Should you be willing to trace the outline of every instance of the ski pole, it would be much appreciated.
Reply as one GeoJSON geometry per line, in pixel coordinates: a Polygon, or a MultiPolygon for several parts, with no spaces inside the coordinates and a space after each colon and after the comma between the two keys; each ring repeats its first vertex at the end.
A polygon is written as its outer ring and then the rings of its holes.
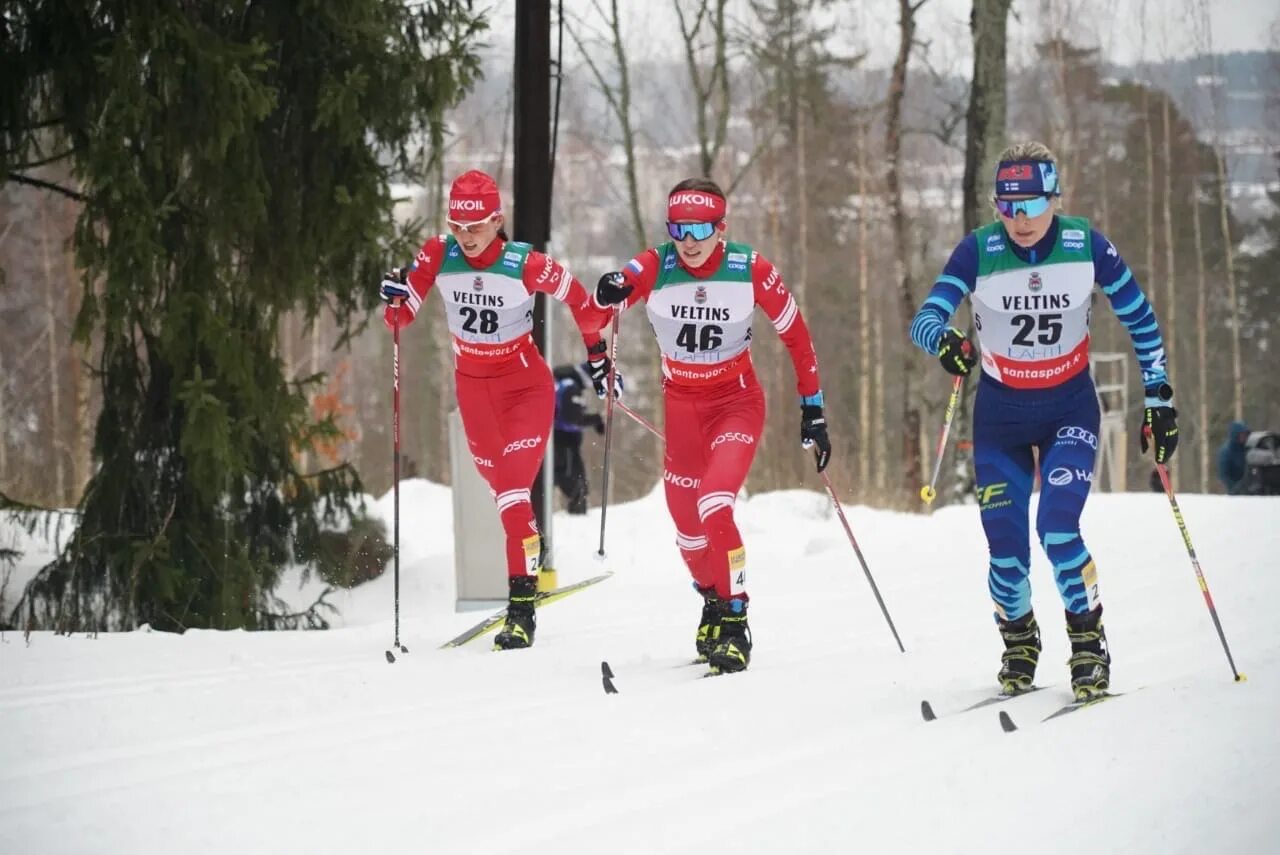
{"type": "Polygon", "coordinates": [[[663,434],[656,426],[623,403],[619,401],[615,404],[621,411],[627,415],[637,423],[646,429],[661,441],[665,442],[665,438],[663,434]]]}
{"type": "Polygon", "coordinates": [[[1229,663],[1235,682],[1242,682],[1246,680],[1246,676],[1237,670],[1217,612],[1196,555],[1190,536],[1173,491],[1165,464],[1156,463],[1156,468],[1163,486],[1194,570],[1207,607],[1229,663]]]}
{"type": "Polygon", "coordinates": [[[931,481],[920,489],[920,495],[925,504],[931,504],[936,497],[936,486],[950,429],[959,400],[964,380],[964,376],[956,376],[953,383],[953,387],[944,416],[943,425],[935,453],[935,464],[931,481]]]}
{"type": "MultiPolygon", "coordinates": [[[[401,305],[398,299],[394,302],[393,347],[393,546],[394,588],[394,634],[393,649],[407,654],[408,649],[400,643],[399,634],[400,612],[400,555],[399,548],[400,472],[400,315],[401,305]]],[[[395,656],[392,650],[386,650],[386,658],[389,663],[395,663],[395,656]]]]}
{"type": "Polygon", "coordinates": [[[828,494],[832,501],[852,547],[872,590],[880,609],[886,620],[900,651],[905,653],[905,649],[864,557],[857,543],[848,520],[836,495],[832,484],[826,471],[820,473],[828,494]]]}
{"type": "Polygon", "coordinates": [[[596,558],[603,559],[605,555],[605,535],[606,517],[609,495],[609,481],[611,441],[615,395],[614,385],[616,372],[616,361],[620,312],[615,309],[611,325],[610,364],[606,385],[605,443],[603,462],[602,500],[599,545],[596,558]]]}

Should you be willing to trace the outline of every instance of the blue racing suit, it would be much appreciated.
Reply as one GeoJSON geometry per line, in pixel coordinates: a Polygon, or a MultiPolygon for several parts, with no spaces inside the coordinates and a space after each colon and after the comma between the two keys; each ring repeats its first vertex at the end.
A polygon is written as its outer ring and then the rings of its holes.
{"type": "Polygon", "coordinates": [[[950,317],[964,298],[971,299],[982,353],[982,370],[974,407],[973,435],[978,501],[990,554],[989,587],[998,618],[1014,622],[1031,612],[1029,505],[1036,472],[1033,450],[1038,451],[1041,494],[1036,521],[1037,536],[1053,567],[1059,592],[1067,612],[1082,615],[1100,605],[1095,564],[1080,534],[1079,519],[1092,484],[1100,417],[1096,392],[1088,370],[1088,328],[1096,283],[1130,334],[1149,398],[1166,379],[1164,346],[1152,308],[1113,245],[1083,219],[1056,215],[1047,234],[1032,248],[1017,247],[998,222],[980,228],[960,241],[911,324],[911,339],[925,351],[935,355],[950,317]]]}

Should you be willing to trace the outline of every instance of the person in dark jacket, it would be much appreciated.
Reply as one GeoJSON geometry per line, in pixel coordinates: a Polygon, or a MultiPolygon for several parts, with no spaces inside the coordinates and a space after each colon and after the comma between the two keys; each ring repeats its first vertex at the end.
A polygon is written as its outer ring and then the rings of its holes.
{"type": "Polygon", "coordinates": [[[577,515],[585,514],[587,509],[588,481],[582,456],[583,428],[590,427],[600,434],[604,429],[603,418],[597,413],[587,413],[583,403],[583,393],[593,386],[588,366],[584,363],[580,365],[561,365],[554,369],[555,390],[554,449],[554,478],[556,486],[563,494],[568,504],[568,513],[577,515]]]}
{"type": "Polygon", "coordinates": [[[1218,452],[1218,476],[1229,495],[1239,495],[1247,485],[1246,444],[1250,432],[1246,424],[1240,421],[1232,421],[1228,427],[1227,439],[1218,452]]]}

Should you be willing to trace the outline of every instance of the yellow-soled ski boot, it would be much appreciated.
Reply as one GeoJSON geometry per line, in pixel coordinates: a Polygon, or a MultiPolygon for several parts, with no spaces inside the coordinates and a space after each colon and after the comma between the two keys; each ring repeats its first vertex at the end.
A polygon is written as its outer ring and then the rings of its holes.
{"type": "Polygon", "coordinates": [[[1078,701],[1084,701],[1107,693],[1110,683],[1110,656],[1102,621],[1102,607],[1098,606],[1094,610],[1081,615],[1066,613],[1068,635],[1072,649],[1072,655],[1068,661],[1071,673],[1073,693],[1078,701]]]}
{"type": "Polygon", "coordinates": [[[697,654],[696,662],[706,662],[715,645],[719,623],[719,600],[715,592],[714,587],[698,588],[695,582],[694,588],[704,599],[700,621],[696,634],[695,643],[697,654]]]}
{"type": "Polygon", "coordinates": [[[529,576],[513,577],[509,579],[509,601],[503,627],[495,637],[494,650],[501,650],[527,648],[532,645],[536,628],[535,608],[537,589],[537,576],[529,576]]]}
{"type": "Polygon", "coordinates": [[[1015,621],[996,620],[1005,648],[1002,657],[1002,665],[997,677],[1003,695],[1015,695],[1029,690],[1033,687],[1035,674],[1041,647],[1039,629],[1033,612],[1015,621]]]}
{"type": "Polygon", "coordinates": [[[717,600],[718,625],[715,631],[715,643],[707,658],[713,673],[728,673],[742,671],[748,667],[752,645],[747,618],[747,602],[739,599],[717,600]]]}

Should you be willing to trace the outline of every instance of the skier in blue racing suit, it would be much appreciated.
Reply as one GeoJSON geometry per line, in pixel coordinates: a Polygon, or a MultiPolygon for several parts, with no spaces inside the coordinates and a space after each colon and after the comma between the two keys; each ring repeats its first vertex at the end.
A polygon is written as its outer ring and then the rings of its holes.
{"type": "Polygon", "coordinates": [[[1060,183],[1053,153],[1041,143],[1027,142],[1005,149],[997,166],[994,199],[999,219],[970,233],[959,243],[910,325],[911,339],[955,375],[967,375],[980,360],[967,336],[947,323],[963,299],[969,297],[981,350],[981,373],[972,417],[978,503],[990,554],[989,587],[1005,648],[998,677],[1003,694],[1016,694],[1032,687],[1041,647],[1039,629],[1031,606],[1029,506],[1038,451],[1041,493],[1036,520],[1037,536],[1051,563],[1064,608],[1072,653],[1069,662],[1073,692],[1080,701],[1106,692],[1110,683],[1110,656],[1103,627],[1096,566],[1080,534],[1079,519],[1092,484],[1099,429],[1099,405],[1089,369],[1089,325],[1094,286],[1099,286],[1130,335],[1140,365],[1145,392],[1142,451],[1152,445],[1156,463],[1166,464],[1177,447],[1177,428],[1162,339],[1154,312],[1116,248],[1085,219],[1059,214],[1060,183]]]}

